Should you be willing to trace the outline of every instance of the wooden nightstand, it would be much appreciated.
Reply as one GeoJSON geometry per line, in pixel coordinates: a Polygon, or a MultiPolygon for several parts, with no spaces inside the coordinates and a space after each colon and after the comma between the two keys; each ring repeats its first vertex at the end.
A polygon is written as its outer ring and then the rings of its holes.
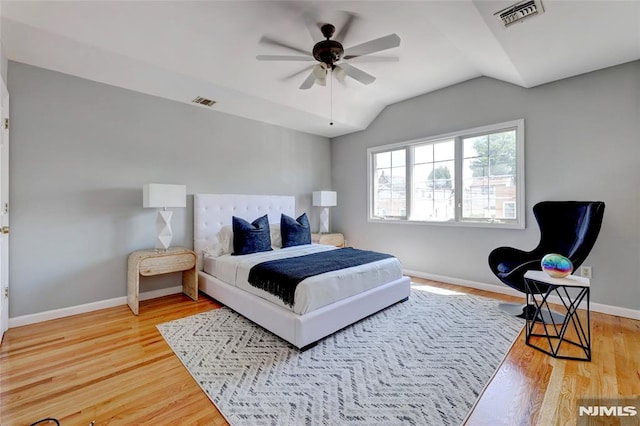
{"type": "Polygon", "coordinates": [[[197,256],[193,251],[185,248],[177,247],[172,247],[165,251],[155,250],[152,249],[135,251],[130,254],[128,258],[128,290],[127,301],[129,306],[134,314],[138,316],[139,310],[139,283],[140,275],[149,276],[182,271],[182,284],[183,292],[194,300],[198,299],[197,269],[196,271],[197,256]]]}
{"type": "Polygon", "coordinates": [[[343,234],[339,233],[311,233],[312,243],[331,245],[338,247],[344,247],[345,243],[343,234]]]}

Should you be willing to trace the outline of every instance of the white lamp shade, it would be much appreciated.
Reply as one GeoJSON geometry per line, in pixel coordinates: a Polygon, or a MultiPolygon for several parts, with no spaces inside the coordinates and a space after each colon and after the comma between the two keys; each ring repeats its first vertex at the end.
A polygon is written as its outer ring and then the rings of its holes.
{"type": "Polygon", "coordinates": [[[143,184],[143,208],[150,208],[181,207],[186,207],[186,185],[162,184],[143,184]]]}
{"type": "Polygon", "coordinates": [[[337,204],[337,193],[334,191],[314,191],[313,193],[312,202],[313,206],[327,207],[336,206],[337,204]]]}

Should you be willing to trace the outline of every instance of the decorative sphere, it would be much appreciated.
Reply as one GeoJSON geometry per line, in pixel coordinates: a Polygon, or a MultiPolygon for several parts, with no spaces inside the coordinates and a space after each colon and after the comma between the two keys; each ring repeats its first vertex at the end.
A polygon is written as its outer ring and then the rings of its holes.
{"type": "Polygon", "coordinates": [[[573,272],[573,265],[571,261],[566,257],[559,254],[553,253],[545,255],[542,259],[541,264],[542,270],[550,276],[556,278],[562,278],[567,276],[573,272]]]}

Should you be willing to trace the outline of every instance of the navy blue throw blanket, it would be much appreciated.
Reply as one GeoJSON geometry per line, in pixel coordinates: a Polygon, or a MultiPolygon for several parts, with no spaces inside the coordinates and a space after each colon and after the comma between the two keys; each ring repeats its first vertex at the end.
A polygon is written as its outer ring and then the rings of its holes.
{"type": "Polygon", "coordinates": [[[289,306],[293,306],[295,291],[298,284],[306,278],[328,272],[361,265],[393,257],[387,254],[350,248],[332,250],[289,258],[263,262],[251,267],[248,280],[251,285],[264,290],[280,298],[289,306]]]}

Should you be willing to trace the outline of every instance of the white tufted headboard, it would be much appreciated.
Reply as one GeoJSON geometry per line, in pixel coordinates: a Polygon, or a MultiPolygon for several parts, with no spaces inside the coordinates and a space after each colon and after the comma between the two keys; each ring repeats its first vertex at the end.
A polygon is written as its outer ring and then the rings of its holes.
{"type": "Polygon", "coordinates": [[[280,224],[280,218],[282,213],[295,218],[295,197],[291,196],[222,194],[194,194],[194,250],[200,257],[204,248],[213,243],[219,230],[224,226],[232,224],[232,216],[240,217],[250,222],[267,213],[270,224],[280,224]]]}

